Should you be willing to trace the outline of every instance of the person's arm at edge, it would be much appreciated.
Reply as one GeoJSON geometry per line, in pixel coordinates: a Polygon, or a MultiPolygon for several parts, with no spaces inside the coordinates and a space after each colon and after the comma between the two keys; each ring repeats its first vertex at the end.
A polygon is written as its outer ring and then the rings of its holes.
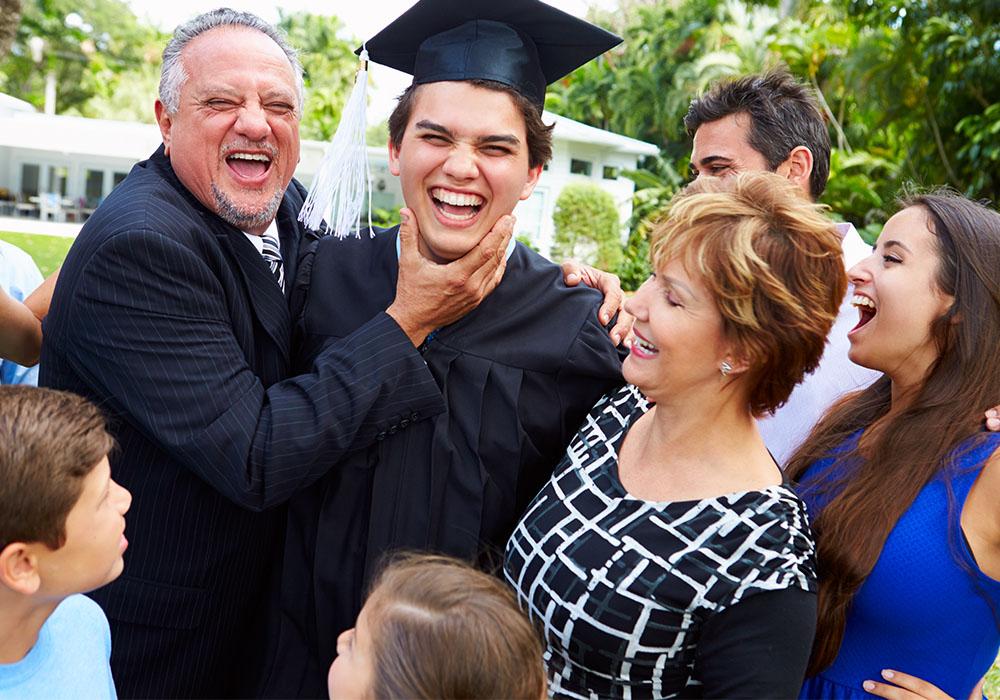
{"type": "Polygon", "coordinates": [[[35,316],[40,322],[44,319],[48,313],[54,288],[57,282],[60,267],[47,278],[24,300],[24,304],[35,316]]]}
{"type": "Polygon", "coordinates": [[[0,289],[0,357],[10,360],[22,366],[32,366],[38,362],[42,339],[41,324],[28,307],[10,296],[5,290],[0,289]]]}

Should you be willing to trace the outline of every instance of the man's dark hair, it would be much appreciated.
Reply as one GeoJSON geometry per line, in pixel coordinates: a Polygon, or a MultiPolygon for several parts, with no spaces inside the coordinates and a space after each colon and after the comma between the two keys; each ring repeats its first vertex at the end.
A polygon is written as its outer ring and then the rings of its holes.
{"type": "Polygon", "coordinates": [[[799,82],[785,69],[775,69],[759,75],[751,75],[717,84],[705,94],[692,101],[684,121],[687,132],[692,136],[702,124],[713,122],[734,114],[747,114],[751,121],[748,137],[750,146],[762,155],[772,171],[787,159],[793,149],[799,146],[806,146],[813,155],[813,166],[810,178],[810,192],[814,200],[819,198],[825,189],[830,167],[830,143],[827,128],[811,90],[799,82]]]}
{"type": "MultiPolygon", "coordinates": [[[[477,79],[464,81],[476,87],[508,93],[524,119],[530,168],[538,167],[546,164],[552,157],[552,133],[554,125],[545,125],[541,117],[541,110],[526,97],[511,87],[495,81],[477,79]]],[[[389,139],[396,149],[400,147],[420,85],[413,83],[400,96],[396,105],[388,120],[389,139]]]]}

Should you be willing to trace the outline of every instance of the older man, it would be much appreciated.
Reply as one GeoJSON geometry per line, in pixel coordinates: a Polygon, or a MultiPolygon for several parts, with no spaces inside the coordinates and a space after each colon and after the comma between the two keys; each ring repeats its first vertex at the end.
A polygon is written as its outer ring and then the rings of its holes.
{"type": "Polygon", "coordinates": [[[131,543],[123,576],[94,594],[111,621],[114,650],[112,666],[122,696],[242,696],[255,678],[268,634],[269,584],[278,571],[285,512],[273,507],[317,480],[349,446],[365,446],[379,434],[443,411],[441,394],[405,329],[447,325],[475,305],[495,285],[511,231],[494,230],[468,255],[450,265],[418,264],[401,272],[396,302],[352,334],[325,347],[305,374],[289,376],[290,321],[284,280],[294,279],[300,231],[295,218],[303,202],[304,188],[290,179],[299,157],[298,127],[303,96],[300,65],[279,33],[254,15],[217,9],[180,26],[166,49],[156,114],[164,145],[134,170],[88,221],[66,259],[45,327],[41,382],[87,396],[109,412],[120,449],[113,459],[114,478],[134,494],[127,533],[131,543]]]}

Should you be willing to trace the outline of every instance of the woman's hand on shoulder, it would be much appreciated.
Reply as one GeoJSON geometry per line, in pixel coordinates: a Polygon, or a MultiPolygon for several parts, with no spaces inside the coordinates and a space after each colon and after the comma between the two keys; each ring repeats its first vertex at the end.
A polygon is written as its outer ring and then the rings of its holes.
{"type": "MultiPolygon", "coordinates": [[[[953,698],[933,684],[911,675],[898,671],[886,669],[882,671],[883,681],[866,680],[863,684],[864,690],[872,695],[890,700],[954,700],[953,698]]],[[[968,696],[968,700],[981,700],[985,676],[968,696]]]]}

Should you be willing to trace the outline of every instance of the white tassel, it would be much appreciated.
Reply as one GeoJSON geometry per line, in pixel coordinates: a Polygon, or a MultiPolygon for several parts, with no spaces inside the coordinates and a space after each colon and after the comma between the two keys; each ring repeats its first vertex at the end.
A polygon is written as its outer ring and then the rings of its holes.
{"type": "Polygon", "coordinates": [[[361,63],[349,100],[343,111],[337,130],[324,155],[298,219],[310,229],[319,231],[323,221],[327,221],[328,231],[342,239],[352,231],[360,238],[361,211],[366,189],[368,201],[368,225],[370,236],[374,236],[371,220],[371,175],[366,140],[367,78],[368,54],[364,46],[360,55],[361,63]]]}

